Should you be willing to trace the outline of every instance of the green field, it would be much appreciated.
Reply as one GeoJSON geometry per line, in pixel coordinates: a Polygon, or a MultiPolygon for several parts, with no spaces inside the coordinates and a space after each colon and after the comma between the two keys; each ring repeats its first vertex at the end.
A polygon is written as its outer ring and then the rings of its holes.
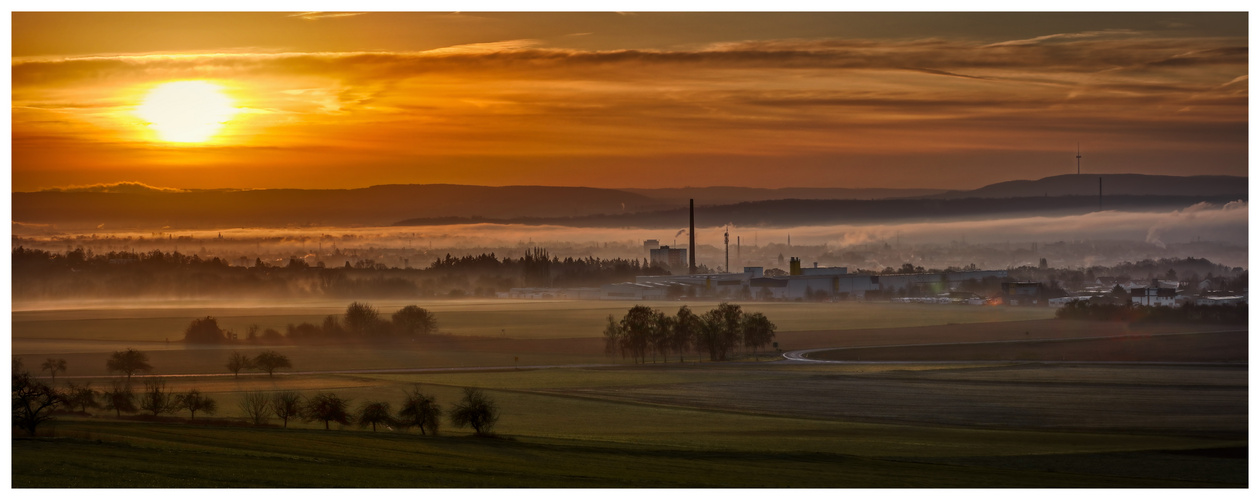
{"type": "MultiPolygon", "coordinates": [[[[70,369],[56,379],[107,388],[112,379],[103,366],[109,351],[128,346],[146,351],[157,375],[175,391],[197,388],[219,402],[219,412],[188,422],[186,412],[152,421],[100,411],[62,416],[35,438],[13,440],[14,487],[363,486],[779,487],[1242,487],[1247,485],[1247,365],[1118,365],[969,362],[967,347],[952,347],[953,362],[939,363],[919,347],[900,348],[918,364],[795,364],[783,361],[712,363],[689,354],[686,362],[636,364],[604,355],[597,325],[631,303],[482,301],[433,304],[448,334],[464,325],[466,334],[384,346],[275,346],[295,363],[272,378],[252,371],[235,378],[223,368],[231,348],[254,354],[258,346],[199,347],[164,341],[158,325],[181,329],[198,312],[168,308],[15,312],[13,349],[32,370],[47,356],[66,358],[70,369]],[[448,410],[465,387],[481,387],[503,408],[496,438],[480,438],[445,424],[439,437],[386,429],[375,433],[353,426],[323,430],[322,423],[291,422],[290,428],[246,426],[237,404],[244,391],[333,391],[356,406],[369,400],[400,404],[405,391],[418,385],[448,410]],[[498,320],[520,336],[485,331],[498,320]],[[66,325],[80,325],[75,334],[64,334],[66,325]]],[[[780,342],[788,349],[1011,341],[1025,349],[1078,345],[1047,340],[1201,331],[1198,325],[1148,326],[1043,319],[1049,310],[877,304],[791,304],[755,304],[780,325],[780,342]]],[[[304,303],[296,308],[204,309],[230,325],[332,314],[344,306],[304,303]]],[[[1200,334],[1221,352],[1246,348],[1246,335],[1200,334]]],[[[1176,362],[1180,343],[1149,355],[1176,362]]],[[[879,347],[882,357],[898,359],[896,348],[879,347]]]]}
{"type": "MultiPolygon", "coordinates": [[[[1203,436],[1180,432],[1138,433],[1098,429],[1058,430],[944,425],[931,420],[897,423],[819,415],[800,391],[782,391],[836,379],[878,384],[918,375],[988,372],[994,369],[945,366],[854,373],[845,368],[799,370],[764,364],[538,370],[436,374],[337,375],[234,379],[227,377],[168,380],[173,389],[199,388],[219,400],[223,411],[214,417],[225,423],[238,416],[234,404],[241,391],[291,388],[304,391],[331,390],[354,401],[400,401],[403,390],[418,384],[447,406],[464,386],[484,387],[503,409],[498,439],[474,438],[466,430],[446,429],[436,439],[413,432],[371,431],[352,427],[323,431],[318,424],[296,424],[289,430],[116,420],[102,413],[95,418],[65,417],[50,430],[57,438],[14,441],[14,486],[559,486],[698,486],[901,487],[914,486],[1238,486],[1246,483],[1246,461],[1228,457],[1245,445],[1245,389],[1242,393],[1242,432],[1235,436],[1203,436]],[[783,404],[754,407],[724,395],[725,406],[702,398],[653,399],[653,392],[712,394],[714,385],[763,398],[778,391],[783,404]],[[1191,463],[1212,465],[1211,472],[1184,469],[1191,463]],[[1088,472],[1072,469],[1085,461],[1094,465],[1088,472]]],[[[1011,386],[1012,391],[1027,392],[1028,384],[1011,386]]]]}
{"type": "MultiPolygon", "coordinates": [[[[344,314],[346,303],[318,302],[293,305],[229,307],[209,303],[193,307],[178,305],[163,307],[141,304],[132,307],[126,304],[90,309],[49,310],[16,310],[12,318],[14,339],[61,339],[127,341],[178,341],[193,318],[214,316],[223,328],[242,333],[252,324],[284,331],[286,324],[306,322],[320,324],[325,316],[344,314]]],[[[632,305],[645,304],[674,315],[683,302],[554,301],[483,301],[438,301],[417,303],[436,314],[442,332],[450,335],[537,339],[599,337],[609,314],[620,319],[632,305]]],[[[779,331],[838,330],[943,325],[951,323],[982,323],[1053,318],[1053,310],[1046,308],[975,307],[936,305],[843,302],[839,303],[775,303],[747,302],[741,304],[747,312],[762,312],[777,325],[779,331]]],[[[410,302],[378,302],[372,304],[386,317],[410,302]]],[[[718,302],[687,302],[692,311],[701,313],[716,306],[718,302]]]]}

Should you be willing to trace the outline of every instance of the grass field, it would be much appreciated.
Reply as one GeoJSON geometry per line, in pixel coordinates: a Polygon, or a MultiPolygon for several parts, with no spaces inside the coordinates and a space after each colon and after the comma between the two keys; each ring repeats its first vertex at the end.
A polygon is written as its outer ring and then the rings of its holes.
{"type": "MultiPolygon", "coordinates": [[[[196,307],[131,307],[127,304],[88,309],[44,310],[16,310],[12,315],[13,339],[68,339],[98,341],[179,341],[191,320],[207,316],[215,317],[223,328],[243,332],[252,324],[284,331],[286,324],[306,322],[320,324],[326,315],[343,315],[346,305],[320,302],[293,306],[222,307],[211,303],[196,307]]],[[[600,336],[608,314],[620,318],[632,305],[645,304],[674,315],[683,302],[537,301],[483,301],[439,301],[418,303],[436,314],[441,332],[453,335],[526,339],[583,338],[600,336]]],[[[981,323],[1052,318],[1054,311],[1046,308],[969,307],[938,305],[843,302],[839,303],[769,303],[748,302],[740,304],[749,312],[762,312],[777,325],[779,331],[838,330],[944,325],[952,323],[981,323]]],[[[407,303],[380,302],[372,304],[387,317],[407,303]]],[[[716,306],[717,302],[686,302],[692,310],[701,313],[716,306]]]]}
{"type": "MultiPolygon", "coordinates": [[[[219,412],[187,423],[187,413],[149,422],[94,409],[91,415],[64,415],[39,438],[13,440],[13,486],[97,487],[272,486],[304,487],[427,486],[668,486],[931,487],[1051,486],[1238,487],[1247,486],[1247,365],[1224,366],[1043,364],[1022,362],[968,363],[985,350],[937,351],[914,345],[956,342],[1019,341],[1022,348],[1055,356],[1047,345],[1091,350],[1089,341],[1049,342],[1045,340],[1197,331],[1198,325],[1148,326],[1043,319],[1047,310],[881,304],[760,304],[779,326],[783,348],[901,346],[923,363],[873,364],[709,363],[677,362],[637,365],[604,356],[598,329],[571,337],[542,334],[456,335],[423,342],[385,346],[277,346],[295,365],[273,377],[252,373],[233,378],[224,368],[230,348],[201,348],[155,339],[154,324],[187,324],[190,311],[156,308],[108,311],[28,311],[14,314],[14,349],[32,369],[47,355],[68,359],[69,371],[57,377],[106,388],[112,378],[103,370],[107,352],[129,346],[148,351],[155,372],[175,391],[197,388],[219,402],[219,412]],[[245,426],[237,403],[244,391],[333,391],[356,406],[367,401],[402,402],[404,392],[418,385],[448,410],[466,386],[483,388],[503,408],[496,439],[472,437],[469,430],[444,427],[439,438],[385,429],[375,433],[352,426],[324,431],[321,423],[292,422],[289,429],[245,426]],[[60,336],[54,326],[83,325],[86,333],[60,336]],[[407,373],[355,372],[374,369],[433,370],[407,373]]],[[[568,331],[632,304],[553,302],[522,304],[506,301],[499,312],[488,302],[451,303],[437,313],[444,326],[465,316],[473,333],[499,319],[522,332],[535,332],[550,320],[568,331]]],[[[333,305],[305,304],[293,310],[251,308],[217,311],[227,321],[296,317],[333,305]]],[[[1246,352],[1246,335],[1216,335],[1211,351],[1246,352]]],[[[1178,343],[1147,354],[1167,361],[1188,347],[1178,343]]],[[[879,347],[836,352],[867,351],[897,358],[894,348],[879,347]]]]}
{"type": "MultiPolygon", "coordinates": [[[[473,438],[467,430],[445,429],[438,439],[411,433],[346,428],[323,431],[318,424],[298,424],[287,430],[114,420],[108,416],[64,418],[53,430],[58,438],[14,441],[14,486],[112,486],[803,486],[1238,486],[1246,483],[1246,460],[1232,459],[1231,450],[1246,446],[1245,372],[1242,378],[1241,415],[1231,414],[1234,430],[1213,436],[1102,427],[1069,431],[1030,426],[944,425],[945,421],[1037,389],[1037,384],[1022,383],[951,406],[931,406],[933,418],[917,422],[821,413],[817,405],[858,400],[869,406],[897,407],[834,382],[846,379],[877,394],[911,377],[923,380],[977,373],[993,375],[994,368],[932,367],[855,374],[844,368],[799,370],[766,364],[690,365],[465,373],[296,376],[279,379],[168,379],[172,389],[200,388],[221,402],[220,420],[238,417],[234,401],[244,390],[331,390],[354,401],[402,399],[402,390],[418,384],[447,407],[463,386],[484,387],[503,409],[498,439],[473,438]],[[1084,461],[1095,464],[1091,471],[1051,472],[1084,461]],[[1186,464],[1211,465],[1211,472],[1190,472],[1186,464]],[[835,390],[845,398],[819,398],[835,390]]],[[[902,390],[896,400],[934,403],[902,390]]],[[[1238,401],[1237,376],[1228,385],[1238,401]]],[[[1080,375],[1097,381],[1115,374],[1080,375]]],[[[952,386],[938,381],[936,392],[952,386]]]]}

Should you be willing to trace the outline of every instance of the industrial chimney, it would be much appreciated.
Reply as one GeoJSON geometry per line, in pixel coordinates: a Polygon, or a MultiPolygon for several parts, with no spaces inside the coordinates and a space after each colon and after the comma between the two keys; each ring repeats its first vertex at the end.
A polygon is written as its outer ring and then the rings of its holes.
{"type": "Polygon", "coordinates": [[[689,246],[690,253],[689,260],[689,274],[696,274],[697,270],[696,261],[696,248],[694,230],[695,226],[694,221],[694,199],[690,199],[690,207],[689,246]]]}

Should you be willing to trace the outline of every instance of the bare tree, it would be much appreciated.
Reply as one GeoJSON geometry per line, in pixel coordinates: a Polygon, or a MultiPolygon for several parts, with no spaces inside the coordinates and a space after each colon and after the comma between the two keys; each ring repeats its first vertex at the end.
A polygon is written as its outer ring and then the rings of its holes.
{"type": "Polygon", "coordinates": [[[206,414],[213,415],[217,410],[217,403],[214,399],[202,394],[199,390],[194,388],[185,393],[176,395],[174,399],[174,404],[175,408],[190,411],[190,420],[195,420],[195,416],[196,412],[201,411],[206,414]]]}
{"type": "Polygon", "coordinates": [[[254,369],[254,360],[248,356],[234,350],[230,355],[226,366],[230,371],[234,373],[234,378],[239,378],[239,371],[243,369],[254,369]]]}
{"type": "Polygon", "coordinates": [[[625,356],[624,342],[622,338],[624,333],[619,323],[615,320],[614,316],[610,314],[607,318],[608,321],[603,333],[605,342],[605,352],[609,357],[613,356],[619,351],[622,355],[623,360],[625,356]]]}
{"type": "Polygon", "coordinates": [[[79,408],[81,412],[86,413],[88,408],[100,408],[101,406],[97,400],[98,393],[91,386],[90,382],[83,386],[79,386],[71,381],[67,386],[63,394],[66,404],[72,409],[79,408]]]}
{"type": "Polygon", "coordinates": [[[431,395],[423,394],[417,386],[408,395],[398,414],[398,423],[406,426],[419,428],[423,435],[430,434],[437,435],[440,425],[440,418],[442,414],[441,407],[436,403],[436,399],[431,395]]]}
{"type": "Polygon", "coordinates": [[[158,379],[145,381],[145,390],[140,396],[140,409],[151,413],[156,417],[163,413],[172,413],[178,409],[171,393],[167,391],[165,381],[158,379]]]}
{"type": "Polygon", "coordinates": [[[499,411],[497,405],[491,399],[487,397],[481,389],[473,388],[464,388],[464,398],[456,403],[450,415],[451,422],[455,427],[460,428],[471,426],[477,435],[488,435],[499,418],[499,411]]]}
{"type": "Polygon", "coordinates": [[[254,425],[262,425],[266,423],[271,412],[271,399],[266,393],[259,391],[249,391],[244,393],[238,403],[238,408],[251,420],[254,425]]]}
{"type": "Polygon", "coordinates": [[[332,393],[320,393],[308,398],[303,408],[302,415],[307,422],[324,421],[326,430],[329,430],[329,422],[336,422],[348,426],[351,422],[351,417],[347,410],[349,400],[344,400],[332,393]]]}
{"type": "Polygon", "coordinates": [[[25,430],[29,435],[34,435],[39,424],[52,420],[52,412],[65,402],[61,394],[53,388],[32,377],[28,371],[15,371],[12,375],[12,425],[25,430]]]}
{"type": "Polygon", "coordinates": [[[375,433],[377,424],[388,426],[393,423],[390,405],[388,402],[367,402],[360,406],[356,420],[362,429],[370,425],[375,433]]]}
{"type": "Polygon", "coordinates": [[[47,358],[45,362],[41,366],[41,370],[50,372],[51,378],[55,380],[55,378],[58,372],[65,372],[67,368],[67,363],[65,359],[61,358],[53,359],[55,358],[47,358]]]}
{"type": "Polygon", "coordinates": [[[284,427],[287,428],[287,422],[292,418],[297,418],[301,416],[302,408],[301,397],[297,392],[291,391],[283,391],[273,395],[271,401],[271,409],[277,417],[282,419],[284,423],[284,427]]]}
{"type": "Polygon", "coordinates": [[[253,359],[253,363],[256,369],[267,372],[270,378],[276,369],[283,368],[292,368],[290,360],[285,356],[275,351],[268,350],[259,354],[253,359]]]}
{"type": "Polygon", "coordinates": [[[133,413],[139,411],[135,404],[136,396],[128,384],[113,380],[111,389],[101,394],[104,409],[116,411],[116,417],[120,417],[122,412],[133,413]]]}
{"type": "Polygon", "coordinates": [[[115,351],[107,361],[106,367],[109,372],[120,372],[126,374],[128,381],[135,372],[148,372],[152,370],[152,366],[148,362],[148,356],[143,352],[130,348],[125,351],[115,351]]]}

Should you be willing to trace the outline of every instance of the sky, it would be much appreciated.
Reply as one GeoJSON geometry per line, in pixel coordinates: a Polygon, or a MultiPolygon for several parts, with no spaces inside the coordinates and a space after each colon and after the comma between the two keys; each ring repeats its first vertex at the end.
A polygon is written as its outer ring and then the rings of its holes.
{"type": "Polygon", "coordinates": [[[739,186],[760,187],[900,187],[966,189],[1003,181],[1075,173],[1078,142],[1083,173],[1114,173],[1247,175],[1248,119],[1247,15],[1243,13],[565,13],[65,13],[12,14],[12,188],[15,192],[126,181],[175,188],[351,188],[400,183],[622,187],[739,186]]]}

